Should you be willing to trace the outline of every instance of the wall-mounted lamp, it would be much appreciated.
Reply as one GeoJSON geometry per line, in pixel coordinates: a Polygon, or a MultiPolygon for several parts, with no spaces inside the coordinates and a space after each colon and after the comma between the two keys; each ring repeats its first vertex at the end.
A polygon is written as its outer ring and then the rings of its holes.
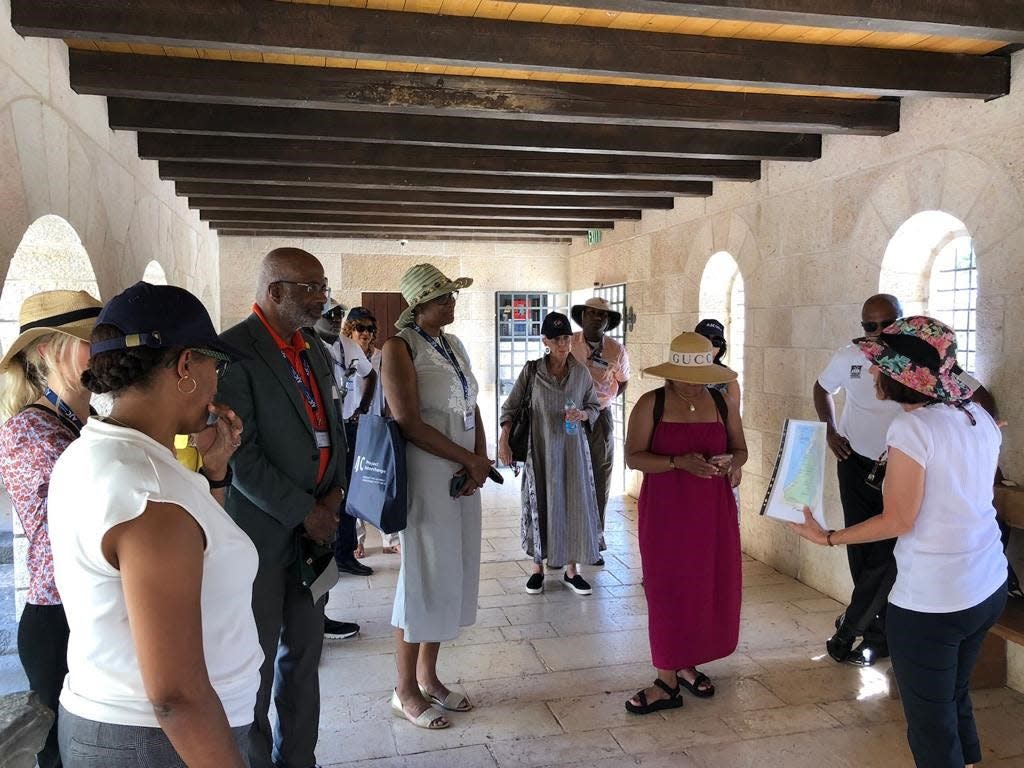
{"type": "Polygon", "coordinates": [[[624,317],[625,327],[627,332],[632,332],[636,321],[636,315],[631,304],[626,310],[624,317]]]}

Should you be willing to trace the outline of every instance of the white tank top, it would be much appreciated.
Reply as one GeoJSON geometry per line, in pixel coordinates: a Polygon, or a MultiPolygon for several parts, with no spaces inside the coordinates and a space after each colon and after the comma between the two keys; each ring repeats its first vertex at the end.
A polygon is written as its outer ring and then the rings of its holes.
{"type": "Polygon", "coordinates": [[[75,715],[98,722],[136,726],[160,727],[144,688],[126,609],[120,572],[108,563],[101,552],[101,539],[110,528],[141,516],[148,501],[174,503],[185,509],[201,527],[206,538],[201,591],[204,654],[209,676],[233,728],[252,722],[262,656],[251,606],[252,585],[258,566],[258,553],[250,540],[212,497],[206,478],[181,466],[168,448],[137,431],[90,418],[76,442],[56,462],[49,488],[49,521],[56,582],[63,598],[70,630],[67,674],[59,702],[75,715]]]}

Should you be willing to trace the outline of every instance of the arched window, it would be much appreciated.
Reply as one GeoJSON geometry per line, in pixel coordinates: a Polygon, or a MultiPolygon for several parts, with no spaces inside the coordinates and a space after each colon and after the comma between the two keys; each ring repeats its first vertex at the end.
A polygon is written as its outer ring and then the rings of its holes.
{"type": "Polygon", "coordinates": [[[977,264],[971,235],[962,221],[942,211],[926,211],[914,215],[903,224],[891,238],[884,256],[879,286],[881,291],[894,294],[902,301],[905,314],[928,314],[950,325],[957,333],[958,361],[965,370],[974,374],[977,326],[978,284],[977,264]]]}
{"type": "MultiPolygon", "coordinates": [[[[29,226],[13,256],[0,295],[0,342],[5,350],[19,334],[19,312],[23,300],[32,294],[47,290],[84,290],[100,299],[97,282],[90,260],[76,231],[67,221],[57,215],[44,215],[29,226]]],[[[15,590],[14,594],[16,615],[20,615],[26,601],[28,584],[27,555],[28,546],[24,531],[17,516],[13,514],[15,590]]]]}
{"type": "Polygon", "coordinates": [[[155,285],[167,285],[168,283],[164,270],[160,263],[155,260],[151,260],[147,265],[142,278],[146,282],[155,285]]]}
{"type": "Polygon", "coordinates": [[[727,355],[723,362],[738,373],[741,389],[743,376],[743,356],[745,336],[745,305],[744,282],[737,263],[727,251],[719,251],[712,255],[706,265],[702,274],[700,288],[699,311],[700,318],[716,318],[725,325],[727,345],[727,355]]]}

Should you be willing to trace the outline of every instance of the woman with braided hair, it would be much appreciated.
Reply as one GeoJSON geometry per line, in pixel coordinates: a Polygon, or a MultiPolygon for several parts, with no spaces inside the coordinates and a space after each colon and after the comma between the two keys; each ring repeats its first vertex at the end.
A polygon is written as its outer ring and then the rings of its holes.
{"type": "Polygon", "coordinates": [[[90,392],[113,395],[111,416],[86,423],[78,440],[57,461],[49,486],[49,502],[55,578],[65,602],[71,638],[68,650],[68,672],[60,698],[59,745],[65,767],[100,765],[113,768],[192,766],[242,768],[263,659],[249,598],[259,559],[254,545],[222,508],[224,488],[232,483],[227,461],[239,444],[243,424],[229,407],[213,404],[219,374],[235,354],[219,338],[201,301],[182,288],[139,283],[113,298],[95,321],[88,368],[81,379],[90,392]],[[206,446],[201,474],[182,467],[174,456],[174,435],[200,433],[197,445],[206,446]]]}

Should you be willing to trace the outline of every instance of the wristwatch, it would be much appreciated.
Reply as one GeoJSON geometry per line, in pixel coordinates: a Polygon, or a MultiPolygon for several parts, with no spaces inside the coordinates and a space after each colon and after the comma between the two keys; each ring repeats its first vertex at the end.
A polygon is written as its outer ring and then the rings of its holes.
{"type": "Polygon", "coordinates": [[[233,470],[229,464],[223,478],[219,480],[214,480],[207,475],[205,468],[201,468],[198,470],[208,481],[210,489],[213,490],[227,487],[231,485],[233,478],[233,470]]]}

